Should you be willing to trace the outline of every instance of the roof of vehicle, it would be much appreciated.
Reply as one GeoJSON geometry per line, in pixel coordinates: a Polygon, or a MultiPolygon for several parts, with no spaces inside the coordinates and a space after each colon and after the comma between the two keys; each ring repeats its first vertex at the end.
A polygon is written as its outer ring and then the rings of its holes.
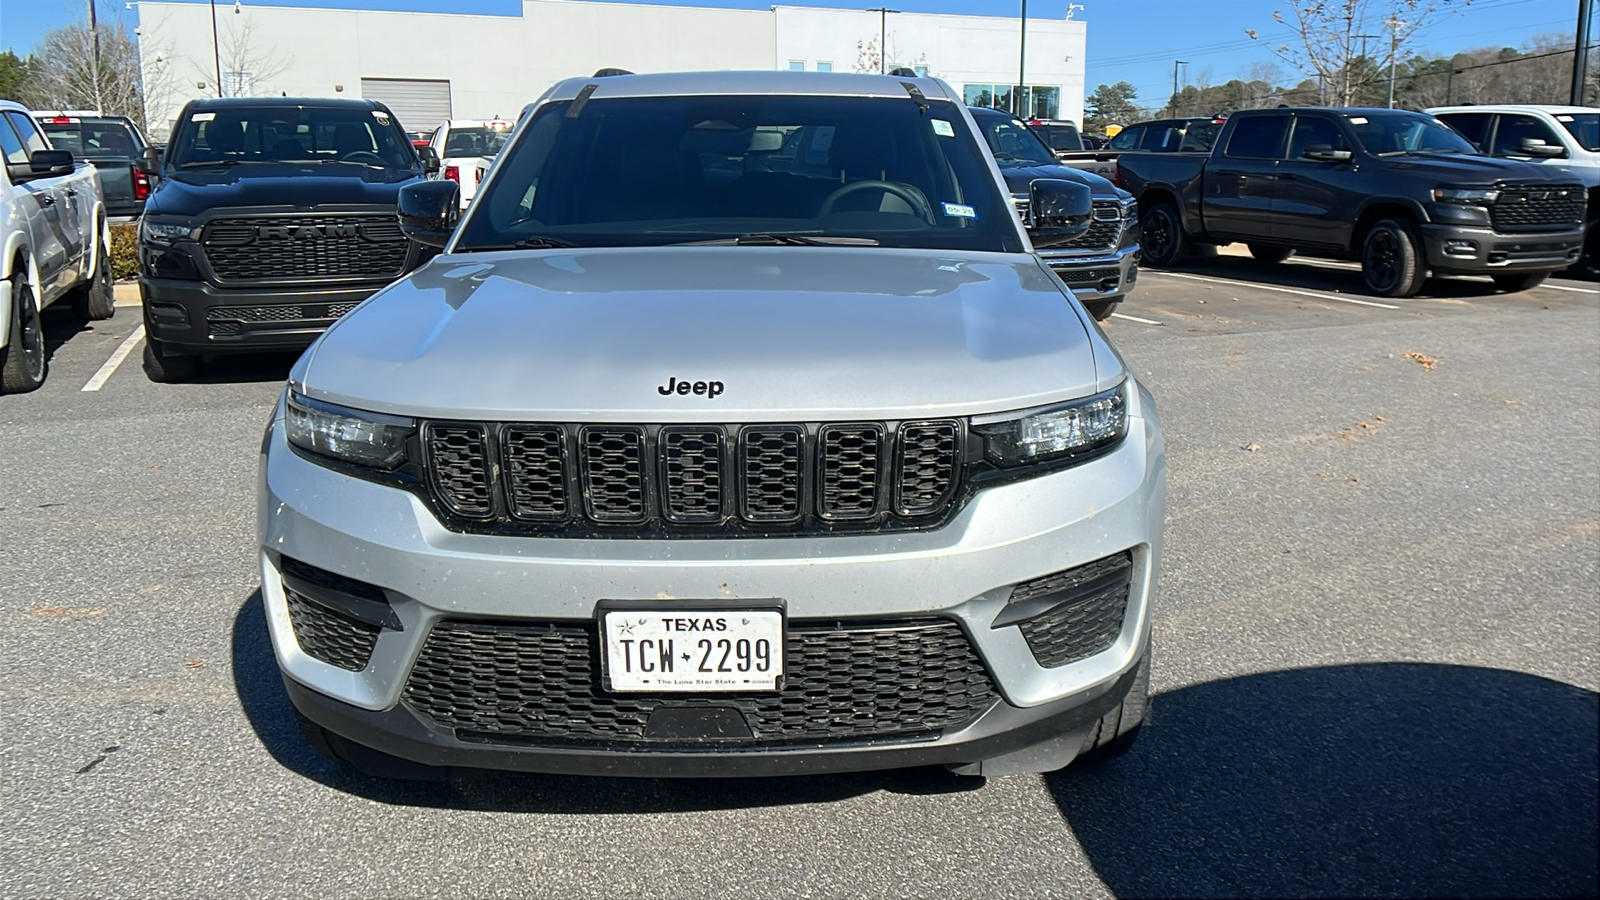
{"type": "Polygon", "coordinates": [[[761,95],[794,95],[905,98],[910,95],[905,85],[914,85],[928,100],[946,100],[960,104],[963,100],[938,79],[865,74],[776,71],[761,70],[619,75],[568,79],[554,85],[545,96],[546,100],[570,100],[589,84],[596,87],[590,95],[593,99],[654,96],[761,95]]]}
{"type": "Polygon", "coordinates": [[[1429,108],[1426,112],[1430,114],[1466,112],[1527,112],[1531,111],[1558,114],[1599,113],[1600,108],[1561,105],[1515,104],[1490,104],[1483,105],[1449,106],[1429,108]]]}
{"type": "Polygon", "coordinates": [[[0,99],[0,109],[20,111],[25,113],[29,112],[27,108],[21,104],[13,101],[0,99]]]}
{"type": "Polygon", "coordinates": [[[1210,123],[1221,123],[1228,117],[1224,115],[1181,117],[1171,117],[1141,121],[1126,127],[1155,125],[1173,123],[1192,124],[1205,122],[1210,123]]]}
{"type": "Polygon", "coordinates": [[[1371,115],[1395,113],[1425,115],[1418,111],[1399,108],[1373,107],[1296,106],[1295,106],[1283,106],[1275,108],[1263,109],[1239,110],[1230,115],[1237,116],[1247,116],[1277,113],[1323,112],[1349,116],[1371,115]]]}
{"type": "Polygon", "coordinates": [[[190,101],[194,110],[249,108],[248,109],[293,107],[377,109],[383,108],[377,101],[366,99],[287,97],[236,97],[232,98],[198,98],[190,101]]]}

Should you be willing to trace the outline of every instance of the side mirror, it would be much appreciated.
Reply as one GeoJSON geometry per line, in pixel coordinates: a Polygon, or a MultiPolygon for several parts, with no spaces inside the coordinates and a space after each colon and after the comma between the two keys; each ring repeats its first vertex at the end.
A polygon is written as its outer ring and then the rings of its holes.
{"type": "Polygon", "coordinates": [[[57,177],[71,174],[74,169],[74,162],[72,154],[67,150],[37,150],[29,157],[29,166],[30,174],[34,177],[57,177]]]}
{"type": "Polygon", "coordinates": [[[443,248],[448,241],[458,220],[460,211],[459,183],[448,180],[425,180],[413,182],[401,188],[398,199],[397,214],[401,231],[413,241],[429,246],[443,248]]]}
{"type": "Polygon", "coordinates": [[[1084,234],[1090,227],[1092,215],[1092,191],[1088,185],[1062,179],[1039,179],[1031,182],[1029,213],[1027,229],[1036,249],[1044,249],[1063,245],[1084,234]]]}
{"type": "Polygon", "coordinates": [[[148,176],[159,175],[164,161],[164,150],[156,147],[147,147],[135,163],[135,167],[142,173],[148,176]]]}
{"type": "Polygon", "coordinates": [[[1519,154],[1541,158],[1561,158],[1567,155],[1565,149],[1558,145],[1553,145],[1536,138],[1522,138],[1519,142],[1519,154]]]}
{"type": "Polygon", "coordinates": [[[424,144],[416,147],[417,154],[422,163],[424,173],[430,175],[439,171],[440,165],[439,157],[430,145],[424,144]]]}
{"type": "Polygon", "coordinates": [[[1301,158],[1312,161],[1327,162],[1349,162],[1353,157],[1353,152],[1347,149],[1334,150],[1329,144],[1307,144],[1302,151],[1301,158]]]}

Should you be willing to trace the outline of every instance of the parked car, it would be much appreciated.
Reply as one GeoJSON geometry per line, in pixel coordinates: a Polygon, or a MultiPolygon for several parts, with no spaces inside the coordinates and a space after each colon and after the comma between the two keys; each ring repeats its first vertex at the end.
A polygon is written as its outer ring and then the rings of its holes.
{"type": "Polygon", "coordinates": [[[1059,164],[1051,150],[1037,137],[1037,129],[1005,111],[973,107],[970,112],[1000,167],[1012,199],[1025,223],[1029,224],[1031,183],[1042,178],[1073,180],[1087,185],[1093,194],[1094,222],[1084,235],[1038,253],[1097,320],[1106,320],[1132,289],[1138,275],[1139,239],[1137,206],[1131,194],[1121,190],[1105,178],[1059,164]]]}
{"type": "Polygon", "coordinates": [[[46,380],[49,361],[40,311],[58,301],[69,302],[83,319],[105,320],[114,315],[109,255],[109,232],[98,172],[91,164],[75,162],[70,152],[53,146],[22,105],[0,99],[0,150],[5,156],[0,179],[0,315],[0,393],[22,393],[38,389],[46,380]]]}
{"type": "Polygon", "coordinates": [[[440,160],[440,167],[435,177],[458,182],[461,186],[460,201],[464,210],[471,201],[481,181],[512,130],[515,122],[499,119],[481,120],[446,120],[435,130],[430,144],[440,160]]]}
{"type": "Polygon", "coordinates": [[[1585,248],[1580,264],[1589,276],[1600,272],[1600,228],[1595,227],[1600,218],[1600,109],[1569,106],[1487,105],[1483,106],[1437,108],[1428,111],[1460,132],[1479,149],[1493,156],[1518,159],[1571,171],[1586,188],[1588,203],[1585,248]]]}
{"type": "Polygon", "coordinates": [[[1209,152],[1227,117],[1222,116],[1185,117],[1151,120],[1126,127],[1108,141],[1106,149],[1116,151],[1183,152],[1209,152]]]}
{"type": "Polygon", "coordinates": [[[1101,152],[1084,141],[1075,123],[1063,120],[1045,120],[1033,119],[1026,124],[1044,144],[1049,147],[1061,164],[1095,174],[1110,180],[1115,176],[1114,154],[1101,152]]]}
{"type": "Polygon", "coordinates": [[[87,159],[99,172],[107,214],[113,224],[128,223],[141,215],[152,188],[150,176],[138,169],[138,164],[148,146],[140,129],[127,116],[108,116],[92,111],[35,111],[31,113],[55,148],[70,151],[76,159],[87,159]]]}
{"type": "MultiPolygon", "coordinates": [[[[746,776],[943,765],[974,776],[1043,771],[1124,751],[1145,719],[1151,606],[1161,554],[1165,460],[1153,399],[1035,254],[959,94],[937,79],[835,73],[723,72],[572,79],[553,86],[515,131],[473,205],[460,215],[458,183],[433,179],[402,188],[398,216],[408,234],[445,251],[341,320],[296,365],[262,443],[259,561],[269,634],[305,736],[317,751],[374,773],[425,777],[455,766],[634,776],[746,776]]],[[[1091,195],[1081,183],[1041,178],[1031,188],[1039,243],[1083,233],[1091,195]]]]}
{"type": "Polygon", "coordinates": [[[149,199],[139,232],[140,282],[146,328],[144,363],[149,378],[162,383],[194,378],[203,355],[300,349],[376,290],[412,269],[423,257],[423,249],[407,240],[392,219],[399,188],[424,176],[431,153],[413,148],[388,108],[373,100],[267,98],[194,99],[183,108],[164,156],[145,160],[146,173],[162,176],[149,199]]]}
{"type": "Polygon", "coordinates": [[[433,133],[433,131],[411,131],[406,134],[414,147],[430,146],[433,133]]]}
{"type": "Polygon", "coordinates": [[[1165,268],[1181,263],[1195,244],[1245,241],[1258,259],[1280,261],[1293,252],[1359,260],[1370,293],[1401,298],[1418,293],[1428,275],[1490,275],[1503,291],[1524,291],[1577,260],[1582,244],[1586,189],[1570,171],[1483,156],[1459,134],[1431,115],[1401,110],[1286,108],[1237,112],[1229,118],[1211,153],[1133,153],[1118,161],[1125,186],[1139,198],[1144,262],[1165,268]]]}

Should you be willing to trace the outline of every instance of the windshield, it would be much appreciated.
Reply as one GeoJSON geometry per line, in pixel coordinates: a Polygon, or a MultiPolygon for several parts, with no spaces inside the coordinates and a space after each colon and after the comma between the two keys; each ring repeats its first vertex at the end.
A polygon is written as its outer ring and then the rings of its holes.
{"type": "Polygon", "coordinates": [[[956,107],[947,102],[835,97],[717,96],[601,99],[581,104],[575,117],[568,102],[545,104],[507,152],[473,203],[454,250],[493,249],[526,244],[593,246],[656,245],[713,240],[771,242],[774,234],[792,236],[783,243],[824,242],[874,243],[890,246],[1019,252],[1022,247],[1015,217],[956,107]]]}
{"type": "Polygon", "coordinates": [[[1049,147],[1056,150],[1069,151],[1080,151],[1084,149],[1092,149],[1085,146],[1086,142],[1072,125],[1047,124],[1037,124],[1030,126],[1033,131],[1042,138],[1049,147]]]}
{"type": "Polygon", "coordinates": [[[1416,113],[1402,112],[1371,112],[1346,117],[1366,152],[1378,155],[1430,152],[1455,153],[1478,155],[1478,151],[1457,132],[1436,118],[1416,113]]]}
{"type": "Polygon", "coordinates": [[[1600,151],[1600,113],[1585,113],[1567,114],[1556,114],[1555,117],[1584,149],[1590,151],[1600,151]]]}
{"type": "Polygon", "coordinates": [[[69,151],[76,157],[92,159],[109,158],[136,158],[142,153],[143,145],[131,128],[123,122],[114,120],[100,121],[62,118],[40,119],[40,125],[55,149],[69,151]]]}
{"type": "Polygon", "coordinates": [[[444,151],[441,155],[445,157],[484,157],[497,155],[511,133],[512,123],[507,122],[494,126],[469,126],[450,129],[446,139],[444,151]]]}
{"type": "Polygon", "coordinates": [[[976,115],[975,119],[992,152],[1002,167],[1025,165],[1058,165],[1057,159],[1036,134],[1020,121],[1007,117],[988,115],[976,115]]]}
{"type": "Polygon", "coordinates": [[[353,107],[257,107],[251,106],[192,112],[173,136],[169,150],[169,164],[177,167],[264,162],[340,162],[398,168],[417,167],[415,152],[392,117],[382,111],[353,107]]]}

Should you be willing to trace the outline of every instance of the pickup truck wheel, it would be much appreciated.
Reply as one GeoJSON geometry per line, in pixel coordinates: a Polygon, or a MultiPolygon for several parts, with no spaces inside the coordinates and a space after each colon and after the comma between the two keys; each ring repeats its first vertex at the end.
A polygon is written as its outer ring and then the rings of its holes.
{"type": "Polygon", "coordinates": [[[1537,273],[1509,273],[1492,275],[1492,278],[1497,288],[1508,293],[1518,292],[1531,289],[1543,283],[1549,276],[1550,272],[1539,272],[1537,273]]]}
{"type": "Polygon", "coordinates": [[[170,351],[159,341],[146,336],[143,354],[143,367],[150,380],[157,383],[177,383],[191,380],[198,375],[200,359],[197,355],[174,353],[170,351]]]}
{"type": "Polygon", "coordinates": [[[1288,248],[1257,244],[1248,244],[1248,249],[1254,259],[1264,263],[1275,264],[1285,261],[1294,252],[1288,248]]]}
{"type": "Polygon", "coordinates": [[[96,255],[96,268],[88,283],[75,287],[69,296],[73,310],[80,319],[99,321],[110,319],[115,315],[114,295],[112,283],[108,248],[102,239],[96,255]]]}
{"type": "Polygon", "coordinates": [[[1141,661],[1132,687],[1121,705],[1101,718],[1074,762],[1075,765],[1093,766],[1123,755],[1130,749],[1138,738],[1149,712],[1150,651],[1148,649],[1141,661]]]}
{"type": "Polygon", "coordinates": [[[1362,238],[1360,258],[1364,280],[1369,292],[1379,296],[1400,298],[1412,296],[1419,292],[1426,278],[1426,270],[1422,262],[1420,239],[1415,224],[1405,219],[1385,219],[1374,223],[1362,238]]]}
{"type": "Polygon", "coordinates": [[[40,387],[45,380],[48,365],[45,338],[39,309],[31,288],[20,273],[9,282],[11,297],[11,320],[7,345],[0,348],[0,393],[12,394],[30,392],[40,387]]]}
{"type": "Polygon", "coordinates": [[[1084,307],[1096,321],[1106,321],[1121,304],[1121,298],[1107,300],[1089,300],[1083,301],[1084,307]]]}
{"type": "Polygon", "coordinates": [[[1148,207],[1141,216],[1142,261],[1146,264],[1160,268],[1169,268],[1179,263],[1189,255],[1190,247],[1176,207],[1169,202],[1159,202],[1148,207]]]}

